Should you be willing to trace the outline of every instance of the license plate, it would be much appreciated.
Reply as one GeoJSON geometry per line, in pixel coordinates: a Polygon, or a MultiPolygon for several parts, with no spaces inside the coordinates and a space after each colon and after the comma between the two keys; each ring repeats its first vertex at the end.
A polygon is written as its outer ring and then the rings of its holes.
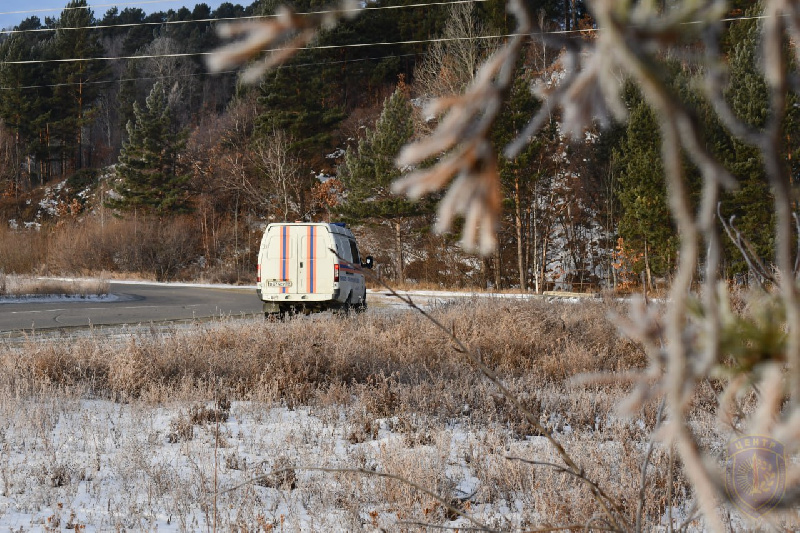
{"type": "Polygon", "coordinates": [[[271,281],[267,281],[267,286],[270,287],[290,287],[293,283],[289,280],[269,280],[271,281]]]}

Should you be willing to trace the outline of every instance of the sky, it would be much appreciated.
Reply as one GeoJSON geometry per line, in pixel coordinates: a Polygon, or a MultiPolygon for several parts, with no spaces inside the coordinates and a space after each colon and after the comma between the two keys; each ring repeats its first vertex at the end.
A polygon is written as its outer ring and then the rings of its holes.
{"type": "MultiPolygon", "coordinates": [[[[38,16],[43,22],[46,17],[58,17],[69,0],[0,0],[0,28],[9,29],[18,24],[23,20],[31,16],[38,16]]],[[[148,13],[156,11],[166,11],[170,9],[176,10],[184,6],[192,9],[196,3],[207,3],[213,10],[224,0],[146,0],[137,2],[129,1],[124,1],[116,3],[111,0],[90,0],[89,5],[93,10],[96,18],[101,18],[111,7],[116,6],[121,10],[127,7],[139,7],[148,13]]],[[[232,1],[232,3],[243,3],[240,1],[232,1]]]]}

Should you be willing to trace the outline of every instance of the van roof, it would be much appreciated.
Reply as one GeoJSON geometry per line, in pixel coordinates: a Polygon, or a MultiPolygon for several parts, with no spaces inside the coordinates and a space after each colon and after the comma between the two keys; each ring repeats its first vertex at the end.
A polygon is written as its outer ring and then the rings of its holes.
{"type": "Polygon", "coordinates": [[[332,223],[320,222],[296,222],[292,223],[286,222],[282,222],[278,223],[272,223],[268,224],[267,229],[268,230],[273,227],[284,227],[282,226],[298,227],[315,226],[319,227],[323,226],[327,228],[329,232],[344,235],[349,237],[353,237],[351,230],[347,227],[345,223],[339,222],[332,223]]]}

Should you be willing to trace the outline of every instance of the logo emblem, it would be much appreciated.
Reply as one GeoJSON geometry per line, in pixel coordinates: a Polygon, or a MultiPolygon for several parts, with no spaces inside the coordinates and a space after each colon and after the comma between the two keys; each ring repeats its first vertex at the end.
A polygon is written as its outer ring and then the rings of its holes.
{"type": "Polygon", "coordinates": [[[726,465],[726,489],[730,499],[738,509],[751,518],[759,518],[774,508],[784,496],[785,484],[785,468],[784,447],[782,443],[768,437],[754,436],[745,436],[730,442],[727,449],[728,459],[726,465]]]}

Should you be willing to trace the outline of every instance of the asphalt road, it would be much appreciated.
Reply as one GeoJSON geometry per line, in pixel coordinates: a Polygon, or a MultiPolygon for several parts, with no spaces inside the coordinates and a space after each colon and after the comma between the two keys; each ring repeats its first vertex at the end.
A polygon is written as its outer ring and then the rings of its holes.
{"type": "Polygon", "coordinates": [[[115,301],[88,301],[74,300],[51,302],[0,303],[0,333],[75,327],[130,324],[145,324],[229,316],[238,316],[260,314],[262,309],[260,301],[253,287],[230,288],[224,287],[214,288],[180,285],[121,284],[111,282],[108,293],[114,295],[115,301]]]}

